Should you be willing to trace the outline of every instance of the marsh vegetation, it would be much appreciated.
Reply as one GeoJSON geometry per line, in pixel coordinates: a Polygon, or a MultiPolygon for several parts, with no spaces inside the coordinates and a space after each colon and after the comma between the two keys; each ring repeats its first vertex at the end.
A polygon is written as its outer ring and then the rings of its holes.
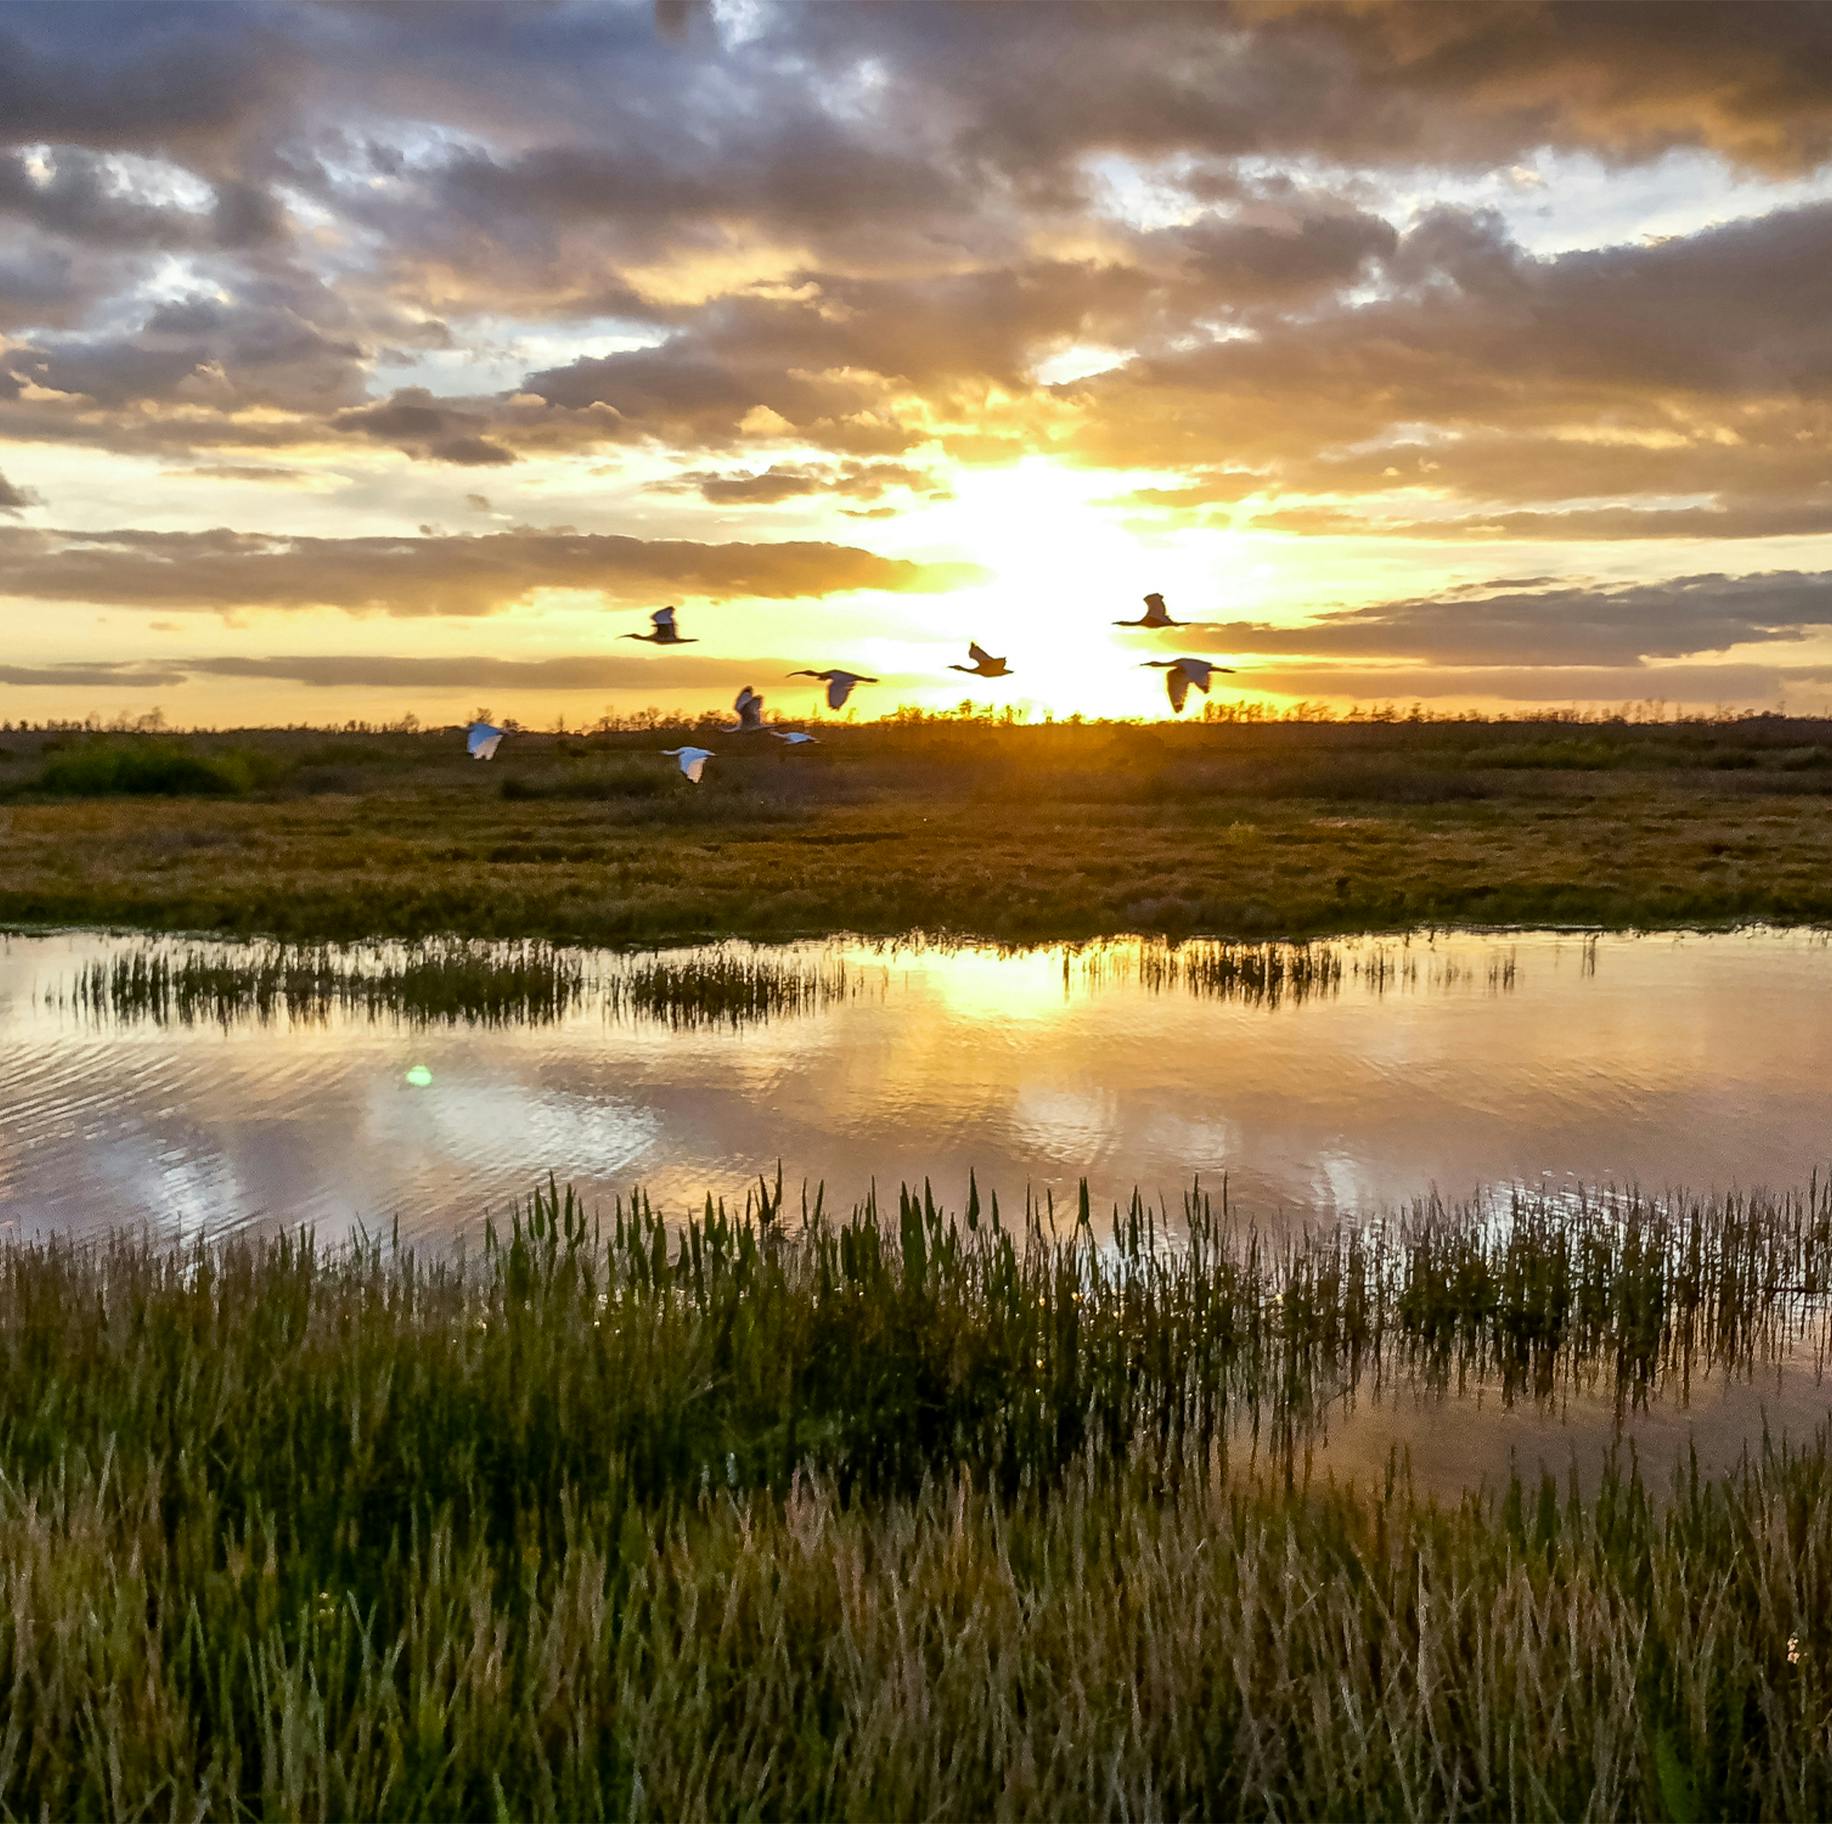
{"type": "Polygon", "coordinates": [[[593,1219],[565,1192],[542,1192],[469,1260],[416,1258],[378,1244],[327,1253],[303,1237],[166,1251],[141,1241],[0,1244],[1,1794],[9,1811],[62,1816],[241,1810],[284,1816],[1225,1813],[1817,1816],[1832,1798],[1831,1463],[1826,1436],[1763,1444],[1736,1474],[1645,1481],[1622,1459],[1592,1493],[1530,1478],[1436,1503],[1393,1471],[1354,1487],[1307,1480],[1304,1444],[1339,1402],[1403,1378],[1451,1397],[1476,1376],[1527,1402],[1585,1382],[1630,1403],[1681,1398],[1690,1383],[1824,1343],[1832,1198],[1423,1208],[1384,1229],[1270,1247],[1197,1198],[1176,1246],[1142,1202],[1110,1216],[1071,1207],[1058,1227],[975,1200],[950,1219],[922,1191],[834,1220],[763,1187],[747,1209],[668,1226],[639,1200],[593,1219]]]}
{"type": "Polygon", "coordinates": [[[233,793],[120,797],[78,737],[12,732],[0,784],[9,869],[0,887],[0,921],[115,924],[319,940],[459,935],[599,943],[921,930],[1017,941],[1137,932],[1242,938],[1299,937],[1440,923],[1653,925],[1832,918],[1832,724],[1765,716],[1721,723],[1345,723],[1007,726],[951,720],[823,727],[820,745],[795,754],[707,735],[720,761],[694,789],[655,750],[705,732],[691,725],[515,737],[489,767],[469,763],[458,735],[279,731],[139,739],[134,766],[260,759],[264,782],[233,793]],[[76,797],[54,789],[67,764],[95,787],[76,797]]]}

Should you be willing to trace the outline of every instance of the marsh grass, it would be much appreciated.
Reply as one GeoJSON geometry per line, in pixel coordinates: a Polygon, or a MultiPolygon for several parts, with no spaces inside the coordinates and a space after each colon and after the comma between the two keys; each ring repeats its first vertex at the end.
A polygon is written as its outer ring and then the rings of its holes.
{"type": "Polygon", "coordinates": [[[415,1021],[483,1024],[546,1023],[559,1019],[582,1003],[588,982],[579,957],[543,942],[486,943],[454,939],[413,945],[341,948],[279,944],[179,949],[163,945],[144,945],[82,966],[71,981],[48,992],[48,1001],[94,1018],[122,1023],[232,1026],[246,1021],[321,1024],[338,1011],[415,1021]]]}
{"type": "Polygon", "coordinates": [[[957,1221],[917,1191],[835,1221],[764,1186],[746,1209],[668,1225],[640,1198],[592,1219],[568,1193],[544,1190],[473,1258],[429,1261],[376,1244],[326,1252],[301,1235],[166,1250],[141,1239],[0,1246],[0,1804],[29,1815],[489,1816],[1286,1814],[1295,1815],[1821,1815],[1832,1799],[1832,1467],[1824,1434],[1791,1454],[1767,1446],[1736,1475],[1650,1489],[1618,1461],[1593,1496],[1530,1480],[1440,1506],[1394,1471],[1374,1486],[1307,1485],[1227,1448],[1251,1413],[1265,1436],[1296,1438],[1319,1380],[1498,1365],[1520,1399],[1587,1375],[1648,1398],[1700,1353],[1728,1365],[1820,1324],[1830,1209],[1821,1186],[1793,1199],[1418,1209],[1384,1229],[1271,1247],[1193,1195],[1176,1245],[1142,1203],[1101,1222],[1078,1206],[1059,1235],[971,1200],[957,1221]]]}
{"type": "Polygon", "coordinates": [[[869,984],[867,975],[833,956],[775,956],[757,948],[716,946],[692,955],[633,957],[604,979],[605,1000],[610,1013],[655,1019],[680,1029],[708,1026],[736,1027],[813,1011],[862,996],[869,984]]]}

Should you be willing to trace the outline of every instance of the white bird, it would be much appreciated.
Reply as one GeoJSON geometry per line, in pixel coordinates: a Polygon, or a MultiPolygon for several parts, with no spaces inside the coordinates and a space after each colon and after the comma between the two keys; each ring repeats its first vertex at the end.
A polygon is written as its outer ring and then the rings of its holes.
{"type": "Polygon", "coordinates": [[[1174,619],[1167,610],[1164,597],[1161,593],[1152,593],[1143,597],[1146,607],[1145,615],[1136,619],[1115,621],[1113,625],[1157,629],[1186,625],[1187,623],[1174,619]]]}
{"type": "Polygon", "coordinates": [[[741,690],[734,703],[734,710],[738,718],[735,723],[723,726],[724,732],[758,732],[762,730],[764,699],[747,684],[741,690]]]}
{"type": "Polygon", "coordinates": [[[803,731],[788,731],[774,729],[769,731],[774,737],[792,746],[798,746],[808,744],[817,744],[817,738],[803,731]]]}
{"type": "Polygon", "coordinates": [[[1166,687],[1174,713],[1181,714],[1192,685],[1207,695],[1214,674],[1221,673],[1233,675],[1234,668],[1222,667],[1201,659],[1180,657],[1175,659],[1143,662],[1144,668],[1157,668],[1166,670],[1166,687]]]}
{"type": "Polygon", "coordinates": [[[626,634],[621,637],[664,645],[699,643],[681,635],[676,624],[676,609],[672,606],[668,606],[651,614],[652,631],[645,634],[626,634]]]}
{"type": "Polygon", "coordinates": [[[968,665],[952,664],[947,668],[986,678],[994,678],[1010,675],[1007,660],[1001,657],[996,658],[989,654],[975,642],[970,642],[969,656],[972,663],[968,665]]]}
{"type": "Polygon", "coordinates": [[[493,758],[506,731],[479,720],[470,726],[467,733],[467,751],[474,760],[487,761],[493,758]]]}
{"type": "Polygon", "coordinates": [[[838,669],[817,671],[803,669],[785,675],[791,676],[809,676],[822,681],[827,685],[826,700],[829,708],[837,710],[844,706],[855,686],[862,683],[878,683],[878,679],[838,669]]]}
{"type": "Polygon", "coordinates": [[[706,761],[714,756],[712,751],[694,746],[684,746],[676,749],[660,751],[669,756],[677,757],[682,774],[691,782],[697,785],[701,780],[706,761]]]}

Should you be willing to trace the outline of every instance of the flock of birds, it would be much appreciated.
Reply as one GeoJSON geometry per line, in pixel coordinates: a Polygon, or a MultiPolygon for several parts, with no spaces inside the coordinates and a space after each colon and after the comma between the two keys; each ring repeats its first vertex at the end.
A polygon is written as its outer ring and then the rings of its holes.
{"type": "MultiPolygon", "coordinates": [[[[1146,667],[1163,670],[1172,713],[1182,713],[1191,687],[1207,694],[1216,673],[1232,675],[1233,669],[1190,657],[1142,662],[1146,667]]],[[[807,731],[765,727],[763,696],[746,684],[734,701],[735,722],[723,725],[723,732],[738,734],[766,733],[794,749],[817,742],[807,731]]],[[[827,707],[837,711],[845,705],[857,685],[879,683],[877,678],[836,668],[821,670],[799,669],[787,676],[812,678],[824,684],[827,707]]],[[[620,637],[666,646],[699,643],[681,634],[674,606],[653,612],[648,633],[627,633],[620,637]]],[[[952,664],[947,668],[989,680],[1012,675],[1006,658],[991,655],[976,642],[969,642],[969,664],[952,664]]],[[[1188,625],[1171,617],[1161,592],[1145,595],[1143,616],[1112,623],[1117,626],[1155,630],[1188,625]]],[[[507,731],[481,720],[469,725],[466,747],[473,760],[488,761],[494,757],[507,731]]],[[[715,750],[687,745],[660,752],[676,760],[687,781],[698,785],[715,750]]]]}

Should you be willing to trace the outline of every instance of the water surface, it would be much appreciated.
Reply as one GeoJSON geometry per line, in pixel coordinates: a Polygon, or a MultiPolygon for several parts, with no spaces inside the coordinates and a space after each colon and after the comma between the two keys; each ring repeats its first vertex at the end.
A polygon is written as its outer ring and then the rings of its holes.
{"type": "MultiPolygon", "coordinates": [[[[359,1224],[439,1247],[507,1208],[548,1171],[599,1199],[643,1185],[662,1209],[688,1210],[710,1193],[741,1197],[760,1174],[825,1186],[830,1205],[926,1178],[957,1209],[972,1171],[983,1194],[1072,1200],[1085,1177],[1098,1207],[1141,1189],[1175,1214],[1194,1179],[1268,1227],[1364,1218],[1434,1193],[1449,1201],[1521,1187],[1560,1194],[1602,1183],[1699,1191],[1801,1186],[1832,1157],[1832,950],[1818,934],[1758,931],[1710,936],[1457,935],[1259,952],[1132,941],[1030,950],[846,943],[564,958],[564,991],[526,1018],[409,1017],[380,999],[121,1004],[83,989],[118,960],[238,959],[234,948],[78,933],[0,940],[0,1228],[84,1234],[126,1223],[176,1238],[307,1223],[333,1237],[359,1224]],[[734,1021],[643,998],[658,973],[691,981],[707,964],[804,982],[792,1010],[734,1021]]],[[[1657,1476],[1695,1450],[1703,1468],[1722,1468],[1764,1433],[1805,1438],[1827,1413],[1816,1345],[1804,1344],[1750,1378],[1712,1373],[1638,1411],[1619,1412],[1606,1392],[1544,1405],[1469,1386],[1448,1397],[1398,1387],[1345,1395],[1311,1461],[1313,1474],[1363,1480],[1402,1452],[1423,1485],[1447,1492],[1521,1468],[1596,1477],[1609,1450],[1631,1447],[1657,1476]]]]}
{"type": "Polygon", "coordinates": [[[1271,1222],[1367,1212],[1434,1192],[1455,1200],[1484,1187],[1614,1182],[1701,1189],[1801,1184],[1832,1155],[1832,951],[1820,935],[1758,931],[1706,936],[1455,935],[1332,946],[1305,986],[1269,994],[1202,976],[1201,954],[1138,941],[1021,951],[848,943],[718,951],[844,978],[819,1004],[760,1021],[675,1027],[614,992],[636,962],[603,954],[578,957],[585,991],[550,1020],[489,1025],[417,1021],[370,1007],[190,1020],[119,1017],[73,1004],[69,989],[84,966],[146,948],[144,940],[80,933],[0,942],[0,1218],[22,1229],[80,1231],[133,1222],[178,1235],[310,1222],[323,1233],[394,1224],[413,1239],[444,1238],[507,1206],[549,1170],[595,1196],[643,1184],[663,1207],[685,1208],[781,1171],[790,1186],[824,1182],[830,1204],[926,1177],[953,1203],[974,1171],[983,1193],[1072,1197],[1085,1176],[1098,1203],[1142,1190],[1175,1205],[1195,1177],[1271,1222]]]}

